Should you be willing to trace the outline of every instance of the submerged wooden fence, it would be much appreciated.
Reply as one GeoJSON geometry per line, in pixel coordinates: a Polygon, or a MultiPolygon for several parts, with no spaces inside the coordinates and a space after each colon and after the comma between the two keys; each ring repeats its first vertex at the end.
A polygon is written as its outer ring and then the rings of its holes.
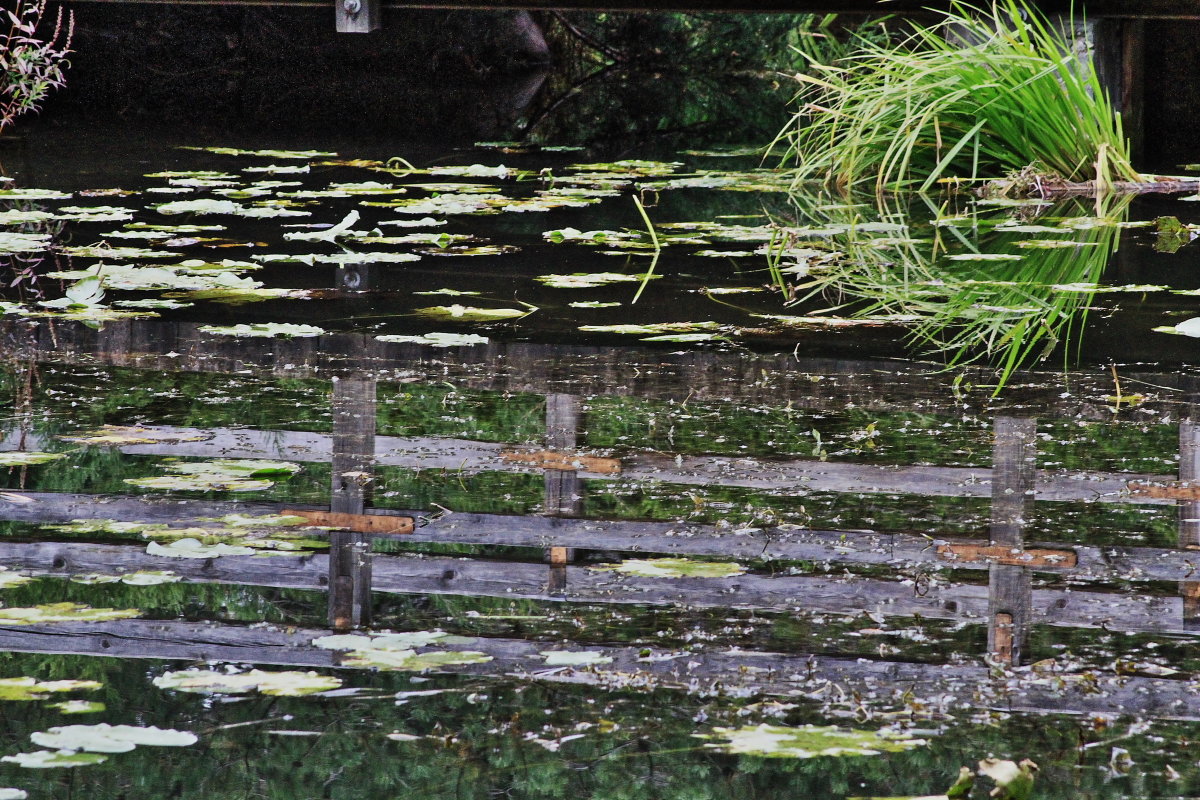
{"type": "MultiPolygon", "coordinates": [[[[1191,376],[1146,376],[1180,391],[1127,414],[1181,420],[1179,475],[1036,471],[1037,429],[1032,414],[1114,413],[1084,393],[1066,399],[1036,386],[1043,407],[994,408],[992,468],[883,466],[801,459],[771,459],[665,453],[589,454],[576,449],[587,424],[584,397],[601,394],[713,400],[819,409],[841,408],[849,401],[884,410],[931,406],[936,390],[913,368],[881,363],[815,361],[770,356],[513,345],[436,352],[416,346],[389,346],[351,335],[309,340],[214,343],[183,324],[149,337],[141,327],[115,325],[100,331],[10,329],[0,354],[19,361],[333,378],[332,434],[155,426],[158,434],[200,441],[121,446],[130,455],[284,459],[332,464],[330,503],[322,506],[15,491],[0,494],[0,519],[41,524],[99,518],[184,524],[229,513],[300,512],[352,528],[330,533],[330,553],[169,561],[130,544],[53,541],[0,541],[0,566],[53,577],[170,568],[187,581],[327,591],[332,630],[371,626],[371,593],[457,595],[596,604],[631,604],[930,620],[987,626],[987,658],[1016,668],[1023,662],[1032,625],[1194,635],[1200,630],[1199,536],[1200,427],[1192,422],[1191,376]],[[587,519],[579,502],[589,485],[613,481],[744,487],[780,495],[830,493],[972,498],[990,501],[990,524],[975,538],[937,538],[914,531],[819,530],[793,526],[744,527],[689,522],[587,519]],[[376,388],[379,381],[447,381],[464,387],[546,394],[544,439],[521,447],[453,438],[376,436],[376,388]],[[544,475],[543,514],[519,516],[373,507],[368,487],[380,466],[432,472],[454,479],[465,471],[537,471],[544,475]],[[1178,505],[1178,548],[1136,547],[1026,541],[1027,521],[1036,502],[1178,505]],[[758,568],[733,578],[645,579],[594,569],[587,552],[732,558],[758,568]],[[371,552],[372,541],[472,544],[493,555],[468,558],[371,552]],[[1173,594],[1133,594],[1113,583],[1176,581],[1173,594]],[[1071,588],[1033,588],[1033,572],[1072,580],[1071,588]],[[826,565],[830,572],[777,570],[778,563],[826,565]],[[515,560],[489,548],[534,548],[525,560],[515,560]]],[[[686,663],[646,661],[628,648],[603,648],[614,657],[612,672],[640,670],[666,687],[741,682],[767,692],[815,691],[830,685],[941,686],[954,698],[989,675],[987,667],[834,659],[808,654],[690,652],[686,663]]],[[[266,629],[131,621],[100,626],[0,627],[0,647],[18,650],[336,666],[336,656],[305,644],[304,636],[266,629]]],[[[1194,685],[1185,680],[1139,678],[1123,683],[1116,677],[1096,696],[1031,684],[996,701],[999,707],[1038,711],[1135,709],[1151,715],[1190,718],[1194,685]]],[[[478,640],[493,661],[465,671],[604,683],[610,669],[544,670],[529,656],[546,643],[515,640],[478,640]]],[[[26,428],[5,438],[3,448],[45,446],[26,428]]]]}

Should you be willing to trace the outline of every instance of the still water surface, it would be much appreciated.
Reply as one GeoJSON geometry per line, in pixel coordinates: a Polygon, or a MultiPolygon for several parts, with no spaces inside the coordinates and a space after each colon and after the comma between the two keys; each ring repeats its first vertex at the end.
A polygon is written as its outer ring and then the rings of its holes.
{"type": "Polygon", "coordinates": [[[4,159],[11,186],[3,218],[10,274],[3,319],[0,666],[1,784],[41,797],[845,797],[935,796],[983,759],[1037,761],[1036,797],[1191,797],[1200,789],[1195,635],[1200,624],[1198,446],[1194,339],[1161,331],[1198,314],[1188,233],[1163,232],[1157,216],[1197,217],[1177,198],[1101,208],[1085,204],[985,205],[966,199],[881,213],[841,198],[788,196],[788,180],[752,155],[713,151],[618,153],[493,145],[469,150],[322,139],[211,141],[45,130],[4,159]],[[946,371],[956,331],[1001,337],[1023,318],[1038,335],[1017,367],[1048,357],[1038,372],[1004,371],[1008,351],[946,371]],[[48,735],[55,726],[104,723],[186,731],[88,743],[48,735]]]}

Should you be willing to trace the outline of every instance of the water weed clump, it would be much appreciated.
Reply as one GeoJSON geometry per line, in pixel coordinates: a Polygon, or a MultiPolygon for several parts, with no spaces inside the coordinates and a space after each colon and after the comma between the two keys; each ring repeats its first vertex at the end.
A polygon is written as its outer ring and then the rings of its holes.
{"type": "Polygon", "coordinates": [[[65,73],[75,18],[60,7],[57,12],[53,29],[48,37],[38,34],[46,8],[46,0],[35,1],[19,0],[15,10],[5,10],[11,27],[6,34],[0,34],[0,74],[3,82],[0,86],[0,132],[10,125],[16,118],[26,113],[38,111],[50,92],[65,85],[65,73]]]}
{"type": "Polygon", "coordinates": [[[1118,180],[1140,180],[1131,163],[1120,117],[1113,108],[1090,57],[1076,51],[1068,25],[1065,32],[1020,0],[996,0],[985,8],[956,2],[932,25],[915,24],[911,32],[898,40],[863,39],[857,53],[828,63],[812,62],[809,73],[796,76],[806,86],[799,98],[801,108],[776,141],[788,145],[784,164],[794,165],[795,182],[818,180],[843,188],[872,186],[878,192],[905,189],[927,190],[940,180],[996,178],[1032,166],[1041,173],[1069,181],[1094,180],[1100,193],[1118,180]]]}

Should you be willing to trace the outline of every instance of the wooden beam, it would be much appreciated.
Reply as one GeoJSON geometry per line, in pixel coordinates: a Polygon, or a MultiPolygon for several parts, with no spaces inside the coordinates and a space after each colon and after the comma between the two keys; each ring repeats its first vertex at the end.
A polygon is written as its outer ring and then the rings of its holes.
{"type": "Polygon", "coordinates": [[[414,517],[388,514],[355,514],[285,508],[279,511],[280,514],[303,517],[313,526],[327,527],[362,533],[384,535],[403,535],[412,534],[415,529],[414,517]]]}

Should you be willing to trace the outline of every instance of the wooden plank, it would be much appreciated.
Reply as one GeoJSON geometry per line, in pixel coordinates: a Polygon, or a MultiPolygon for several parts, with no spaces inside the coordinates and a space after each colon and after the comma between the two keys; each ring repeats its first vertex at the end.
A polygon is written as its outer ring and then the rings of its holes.
{"type": "MultiPolygon", "coordinates": [[[[471,559],[374,554],[371,590],[380,592],[559,600],[578,602],[772,610],[789,613],[798,610],[837,614],[875,613],[890,617],[918,616],[977,624],[989,620],[989,588],[985,585],[937,584],[921,595],[904,583],[862,577],[770,576],[749,574],[727,579],[676,579],[638,578],[571,565],[554,567],[565,572],[566,592],[550,594],[547,565],[540,563],[500,562],[471,559]]],[[[31,574],[62,577],[84,573],[118,574],[139,569],[171,569],[189,582],[224,583],[323,590],[328,588],[328,555],[224,557],[194,561],[147,555],[142,547],[69,542],[0,542],[0,565],[31,574]]],[[[1030,623],[1117,630],[1192,633],[1183,620],[1183,601],[1180,597],[1138,596],[1096,591],[1039,589],[1031,593],[1030,623]]]]}
{"type": "Polygon", "coordinates": [[[1016,662],[1014,658],[1014,643],[1013,616],[1008,613],[998,613],[993,616],[991,626],[989,647],[990,655],[999,663],[1013,666],[1016,662]]]}
{"type": "Polygon", "coordinates": [[[938,544],[936,551],[940,559],[957,564],[978,562],[1027,567],[1037,567],[1063,569],[1075,568],[1077,562],[1076,551],[1069,549],[1025,548],[1002,545],[987,545],[974,543],[938,544]]]}
{"type": "MultiPolygon", "coordinates": [[[[374,465],[462,471],[545,469],[564,471],[582,470],[583,475],[620,475],[624,478],[689,485],[720,485],[783,492],[825,492],[878,494],[913,494],[985,499],[993,496],[993,472],[990,468],[877,465],[807,459],[778,460],[746,457],[638,454],[619,459],[592,459],[557,452],[549,464],[536,453],[505,455],[512,449],[500,444],[438,437],[376,437],[374,465]]],[[[333,454],[332,437],[326,434],[227,428],[204,429],[161,426],[146,426],[162,435],[191,441],[121,446],[121,452],[140,455],[191,456],[209,458],[266,458],[307,462],[329,461],[333,454]]],[[[1172,504],[1175,499],[1130,493],[1129,481],[1159,482],[1172,480],[1170,476],[1123,473],[1036,471],[1033,498],[1038,501],[1172,504]]],[[[41,438],[33,437],[26,440],[26,447],[44,447],[41,438]]],[[[16,442],[0,442],[0,450],[17,448],[16,442]]]]}
{"type": "Polygon", "coordinates": [[[530,465],[541,469],[571,471],[576,470],[608,475],[620,474],[622,468],[620,459],[585,456],[574,453],[544,450],[531,452],[519,451],[500,451],[499,459],[513,463],[530,465]]]}
{"type": "MultiPolygon", "coordinates": [[[[629,692],[632,685],[643,691],[677,689],[700,694],[726,692],[733,688],[764,695],[829,699],[831,695],[869,694],[879,703],[906,706],[914,699],[965,707],[1037,714],[1069,714],[1134,715],[1147,719],[1200,720],[1191,680],[1117,674],[1106,670],[1088,670],[1086,682],[1076,673],[1053,672],[1054,680],[1021,680],[1023,676],[1037,677],[1030,668],[998,675],[985,665],[908,662],[837,657],[800,652],[689,650],[686,655],[641,645],[609,647],[569,642],[549,648],[546,642],[519,639],[475,637],[455,647],[484,653],[491,661],[438,670],[490,678],[589,685],[629,692]],[[577,668],[545,666],[541,650],[586,649],[612,659],[610,663],[577,668]]],[[[363,669],[342,666],[342,652],[316,648],[310,642],[332,631],[180,621],[125,620],[109,622],[0,627],[0,651],[71,654],[106,657],[242,663],[314,669],[363,669]]]]}
{"type": "Polygon", "coordinates": [[[356,514],[286,508],[278,513],[303,517],[315,526],[336,528],[361,533],[395,535],[404,535],[413,533],[415,529],[415,520],[409,516],[397,516],[385,514],[356,514]]]}
{"type": "Polygon", "coordinates": [[[1128,488],[1131,498],[1135,502],[1141,498],[1149,498],[1163,500],[1195,502],[1200,501],[1200,486],[1190,481],[1159,482],[1139,481],[1129,481],[1128,488]]]}

